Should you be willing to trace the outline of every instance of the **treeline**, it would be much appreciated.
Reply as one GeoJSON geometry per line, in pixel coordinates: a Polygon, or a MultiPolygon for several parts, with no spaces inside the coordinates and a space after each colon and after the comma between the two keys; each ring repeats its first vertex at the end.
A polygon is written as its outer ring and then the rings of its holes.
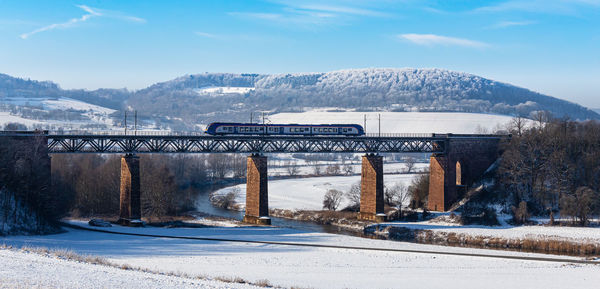
{"type": "Polygon", "coordinates": [[[0,136],[0,234],[25,233],[45,233],[55,231],[55,227],[48,221],[55,219],[62,210],[60,202],[50,185],[50,174],[49,170],[50,160],[46,152],[47,141],[41,135],[37,137],[22,137],[0,136]]]}
{"type": "Polygon", "coordinates": [[[511,207],[516,219],[525,222],[529,214],[540,215],[552,214],[560,211],[560,217],[567,217],[579,225],[586,225],[589,221],[590,216],[600,214],[600,123],[594,121],[580,122],[565,120],[551,119],[547,113],[541,113],[536,116],[536,123],[531,127],[525,128],[523,119],[516,118],[510,127],[512,138],[505,148],[498,174],[502,195],[511,207]]]}
{"type": "MultiPolygon", "coordinates": [[[[225,178],[241,178],[245,176],[246,162],[245,156],[234,154],[213,154],[209,155],[140,155],[140,173],[142,212],[143,216],[152,217],[173,216],[194,208],[194,190],[214,183],[225,178]]],[[[120,173],[120,156],[114,155],[74,154],[72,155],[56,155],[52,157],[52,185],[54,189],[59,191],[62,199],[66,204],[66,211],[74,216],[104,215],[111,216],[119,213],[120,173]]]]}

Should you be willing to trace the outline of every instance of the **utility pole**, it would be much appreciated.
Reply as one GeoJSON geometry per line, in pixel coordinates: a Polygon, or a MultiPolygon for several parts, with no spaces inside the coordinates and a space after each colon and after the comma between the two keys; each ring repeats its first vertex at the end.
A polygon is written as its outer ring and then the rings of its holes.
{"type": "Polygon", "coordinates": [[[134,113],[134,135],[137,135],[137,110],[135,110],[134,113]]]}
{"type": "Polygon", "coordinates": [[[378,114],[378,129],[379,137],[381,137],[381,116],[382,115],[378,114]]]}
{"type": "Polygon", "coordinates": [[[265,115],[264,111],[262,112],[263,126],[264,132],[263,132],[266,136],[267,130],[265,119],[265,115]]]}
{"type": "Polygon", "coordinates": [[[124,130],[126,136],[127,134],[127,110],[125,110],[124,121],[124,130]]]}
{"type": "Polygon", "coordinates": [[[253,121],[253,112],[250,112],[250,123],[254,122],[253,121]]]}
{"type": "Polygon", "coordinates": [[[366,124],[366,114],[364,114],[364,125],[363,126],[365,134],[366,134],[366,130],[367,132],[366,127],[367,129],[366,124]]]}

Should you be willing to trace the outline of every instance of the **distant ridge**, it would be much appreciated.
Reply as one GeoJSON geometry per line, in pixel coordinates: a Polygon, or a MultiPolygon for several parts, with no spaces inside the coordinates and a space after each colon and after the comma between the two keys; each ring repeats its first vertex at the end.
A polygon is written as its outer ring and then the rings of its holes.
{"type": "Polygon", "coordinates": [[[316,108],[327,108],[335,110],[380,111],[411,111],[466,112],[529,116],[536,111],[545,110],[557,117],[567,116],[574,120],[600,119],[600,111],[594,111],[577,104],[504,83],[491,80],[471,74],[440,69],[390,68],[370,68],[341,70],[324,73],[259,74],[206,73],[182,76],[172,80],[158,83],[134,92],[123,89],[73,90],[64,90],[52,82],[41,82],[16,78],[0,73],[0,102],[3,97],[34,97],[63,96],[119,110],[129,106],[159,124],[178,129],[191,129],[198,124],[218,120],[246,120],[251,112],[261,111],[276,112],[286,112],[303,111],[316,108]]]}

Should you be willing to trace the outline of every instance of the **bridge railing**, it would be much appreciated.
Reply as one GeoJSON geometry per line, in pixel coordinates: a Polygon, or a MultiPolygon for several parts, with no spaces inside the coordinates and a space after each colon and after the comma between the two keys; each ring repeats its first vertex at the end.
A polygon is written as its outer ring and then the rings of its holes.
{"type": "MultiPolygon", "coordinates": [[[[47,135],[82,135],[125,136],[123,135],[132,136],[210,136],[202,131],[182,131],[160,130],[140,130],[136,131],[134,130],[107,130],[103,131],[89,130],[71,130],[67,131],[49,131],[47,135]]],[[[370,137],[384,137],[407,138],[428,138],[436,136],[432,133],[368,133],[363,136],[370,137]]],[[[289,137],[294,135],[285,135],[281,137],[289,137]]],[[[270,135],[270,137],[275,137],[279,135],[270,135]]],[[[329,137],[329,135],[325,135],[322,137],[329,137]]],[[[334,137],[338,135],[330,135],[334,137]]]]}
{"type": "Polygon", "coordinates": [[[405,138],[427,138],[434,137],[435,134],[431,133],[367,133],[363,136],[370,137],[386,137],[405,138]]]}
{"type": "Polygon", "coordinates": [[[61,135],[75,135],[108,136],[171,136],[207,136],[209,135],[201,131],[182,131],[160,130],[126,130],[128,131],[120,130],[107,130],[103,131],[89,130],[70,130],[68,131],[49,131],[48,135],[52,136],[61,135]]]}

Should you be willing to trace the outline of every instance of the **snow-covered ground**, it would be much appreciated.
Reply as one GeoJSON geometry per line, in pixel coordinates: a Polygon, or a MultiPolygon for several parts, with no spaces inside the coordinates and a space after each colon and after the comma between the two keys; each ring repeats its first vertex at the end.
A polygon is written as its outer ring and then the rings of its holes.
{"type": "Polygon", "coordinates": [[[545,226],[541,225],[537,226],[512,226],[505,223],[500,226],[460,225],[451,223],[441,222],[437,222],[433,220],[418,222],[393,222],[380,224],[386,226],[399,226],[414,229],[420,229],[443,232],[453,232],[459,234],[465,234],[475,236],[497,237],[515,239],[539,239],[543,238],[550,239],[555,239],[571,241],[582,241],[600,243],[600,228],[596,227],[573,227],[545,226]]]}
{"type": "Polygon", "coordinates": [[[48,111],[54,110],[78,112],[87,119],[71,121],[63,121],[54,119],[46,120],[36,120],[24,118],[18,115],[14,115],[8,112],[0,112],[0,126],[10,122],[18,122],[26,125],[31,129],[34,127],[53,128],[54,127],[73,128],[77,129],[81,127],[92,125],[102,125],[110,128],[113,124],[113,120],[108,116],[116,111],[115,110],[73,99],[65,97],[53,98],[44,97],[38,98],[10,97],[0,98],[0,103],[17,106],[48,111]]]}
{"type": "Polygon", "coordinates": [[[105,114],[109,114],[115,112],[115,110],[108,108],[96,105],[73,99],[65,97],[53,98],[34,98],[12,97],[1,98],[1,102],[9,104],[17,105],[22,106],[35,106],[45,110],[51,110],[55,109],[64,110],[90,111],[96,113],[105,114]]]}
{"type": "MultiPolygon", "coordinates": [[[[347,192],[353,184],[359,184],[361,176],[335,176],[333,177],[319,177],[295,179],[275,180],[268,181],[269,207],[272,208],[294,210],[322,210],[324,196],[329,189],[335,189],[343,192],[347,192]]],[[[408,187],[416,174],[400,174],[398,175],[384,175],[384,185],[391,187],[398,183],[408,187]]],[[[245,198],[246,184],[240,184],[235,186],[225,188],[218,191],[214,194],[221,195],[225,194],[237,188],[239,192],[235,202],[241,207],[245,207],[245,198]]],[[[349,204],[349,199],[343,198],[339,208],[342,209],[349,204]]]]}
{"type": "Polygon", "coordinates": [[[39,124],[42,124],[42,122],[35,120],[28,119],[15,115],[14,115],[9,112],[4,112],[0,111],[0,128],[2,128],[8,123],[20,123],[25,125],[29,127],[32,127],[39,124]]]}
{"type": "MultiPolygon", "coordinates": [[[[287,287],[320,288],[464,288],[595,288],[600,282],[600,266],[488,258],[484,257],[460,256],[308,247],[295,247],[280,245],[191,240],[117,235],[68,229],[68,233],[42,236],[21,236],[0,238],[0,242],[18,247],[23,245],[70,249],[77,253],[103,256],[111,262],[161,271],[172,271],[210,277],[239,277],[253,282],[264,279],[273,284],[287,287]]],[[[108,230],[176,236],[190,236],[247,240],[272,241],[421,250],[439,250],[450,252],[497,254],[516,256],[548,256],[539,254],[446,247],[369,239],[321,233],[309,233],[291,229],[270,227],[160,228],[130,228],[115,226],[108,230]]],[[[97,287],[111,287],[112,282],[124,281],[125,286],[134,282],[133,289],[160,281],[149,278],[131,276],[131,282],[127,284],[130,272],[111,272],[105,273],[100,270],[87,271],[71,264],[57,263],[53,266],[38,265],[36,260],[3,252],[0,256],[0,275],[4,278],[26,278],[30,280],[75,279],[97,287]]],[[[183,287],[166,282],[153,287],[183,287]]],[[[555,257],[569,260],[575,257],[555,257]]]]}
{"type": "MultiPolygon", "coordinates": [[[[293,161],[287,162],[275,162],[273,166],[270,162],[268,168],[268,176],[286,176],[290,175],[289,166],[297,166],[297,171],[294,175],[302,176],[303,175],[311,175],[315,173],[315,165],[299,165],[300,162],[293,161]]],[[[344,169],[348,166],[352,167],[352,173],[360,173],[361,167],[361,163],[356,161],[352,162],[347,162],[344,164],[337,162],[320,161],[315,164],[319,166],[321,172],[324,173],[329,165],[338,164],[342,173],[345,173],[344,169]]],[[[405,173],[407,169],[404,163],[384,163],[384,173],[405,173]]],[[[430,164],[426,163],[416,163],[411,172],[418,172],[428,168],[430,164]]]]}
{"type": "Polygon", "coordinates": [[[487,132],[492,133],[499,129],[505,129],[505,125],[511,121],[512,117],[503,115],[472,113],[414,112],[356,112],[352,111],[340,112],[329,112],[321,110],[313,110],[300,113],[281,113],[270,115],[269,119],[271,123],[302,123],[315,124],[338,123],[353,123],[363,125],[365,115],[367,116],[366,129],[366,133],[378,133],[378,118],[381,114],[381,133],[478,133],[487,132]]]}
{"type": "Polygon", "coordinates": [[[254,286],[243,284],[227,283],[214,280],[206,280],[173,276],[121,269],[102,265],[95,265],[62,259],[19,250],[0,249],[0,288],[155,288],[159,289],[166,288],[261,288],[254,286]]]}
{"type": "Polygon", "coordinates": [[[212,95],[233,94],[245,94],[255,89],[253,88],[255,87],[221,87],[212,86],[208,87],[205,87],[194,90],[199,94],[204,95],[212,95]]]}

